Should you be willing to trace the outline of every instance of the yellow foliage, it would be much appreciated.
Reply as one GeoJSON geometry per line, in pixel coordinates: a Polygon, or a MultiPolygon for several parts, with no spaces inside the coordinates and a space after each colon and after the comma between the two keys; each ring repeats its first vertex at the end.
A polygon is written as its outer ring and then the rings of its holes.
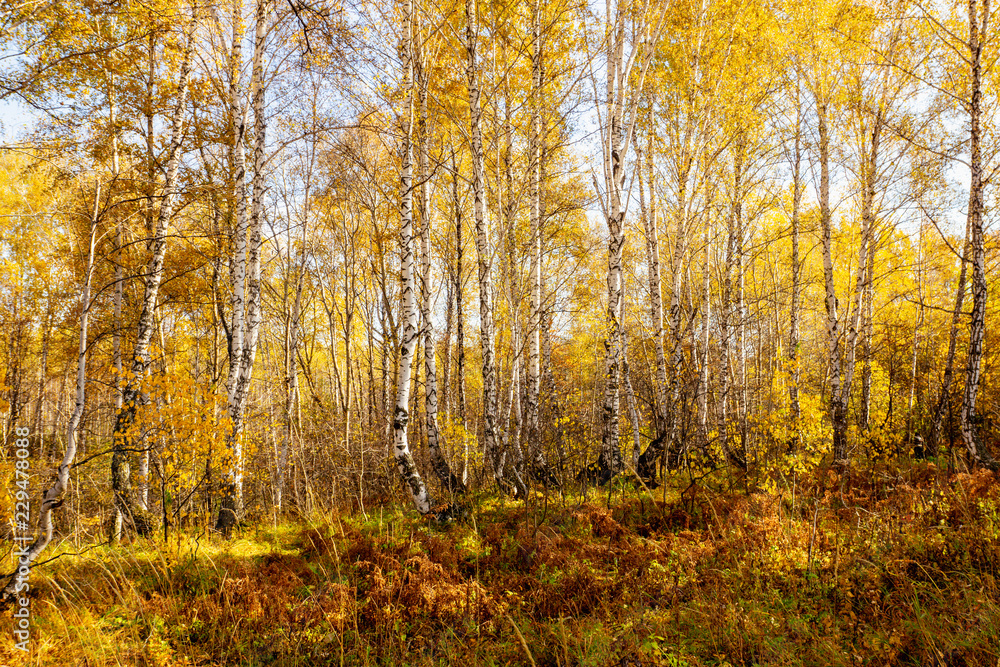
{"type": "Polygon", "coordinates": [[[773,491],[781,479],[804,474],[816,468],[823,456],[829,449],[830,442],[829,437],[830,429],[825,406],[818,395],[800,389],[798,394],[799,416],[796,421],[788,388],[791,375],[791,362],[786,362],[783,369],[776,374],[772,384],[771,398],[774,403],[770,410],[753,412],[748,418],[749,426],[758,432],[760,442],[770,447],[771,456],[761,456],[764,466],[764,488],[773,491]]]}
{"type": "Polygon", "coordinates": [[[167,371],[150,374],[141,385],[146,399],[137,408],[135,421],[127,435],[133,442],[145,442],[146,446],[159,447],[163,479],[170,503],[173,498],[186,499],[196,487],[207,479],[208,470],[220,471],[226,469],[228,452],[227,441],[231,428],[225,401],[206,381],[196,379],[186,372],[167,371]]]}

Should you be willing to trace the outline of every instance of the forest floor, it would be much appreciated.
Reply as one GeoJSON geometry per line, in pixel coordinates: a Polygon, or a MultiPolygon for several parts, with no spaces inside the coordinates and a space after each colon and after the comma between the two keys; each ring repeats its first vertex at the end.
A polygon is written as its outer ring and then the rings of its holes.
{"type": "Polygon", "coordinates": [[[9,630],[0,634],[0,665],[462,665],[927,665],[1000,667],[1000,476],[984,472],[948,475],[923,462],[900,474],[821,472],[771,494],[712,490],[706,480],[664,493],[633,488],[507,503],[488,496],[468,499],[468,517],[442,526],[422,518],[403,504],[340,513],[272,527],[246,528],[231,541],[187,534],[162,542],[139,540],[122,547],[93,546],[80,555],[65,555],[34,571],[30,655],[15,651],[9,630]]]}

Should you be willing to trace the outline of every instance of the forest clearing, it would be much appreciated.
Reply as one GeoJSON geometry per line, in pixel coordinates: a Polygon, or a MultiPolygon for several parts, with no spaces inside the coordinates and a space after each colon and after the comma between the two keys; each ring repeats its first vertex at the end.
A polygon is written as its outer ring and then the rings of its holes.
{"type": "Polygon", "coordinates": [[[1000,162],[1000,26],[987,0],[625,0],[591,3],[575,0],[392,0],[0,0],[0,665],[892,665],[1000,667],[1000,414],[996,186],[1000,162]]]}

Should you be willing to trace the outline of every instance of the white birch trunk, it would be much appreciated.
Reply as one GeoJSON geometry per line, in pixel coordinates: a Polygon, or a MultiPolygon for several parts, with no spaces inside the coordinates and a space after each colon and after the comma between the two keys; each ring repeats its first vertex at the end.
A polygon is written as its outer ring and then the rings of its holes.
{"type": "MultiPolygon", "coordinates": [[[[862,300],[869,271],[868,263],[874,227],[874,201],[882,121],[881,112],[876,112],[871,125],[870,141],[863,142],[868,149],[863,155],[861,171],[862,181],[862,214],[861,241],[858,253],[858,267],[846,324],[845,357],[843,367],[843,378],[836,377],[838,388],[831,398],[834,402],[832,413],[834,433],[834,460],[839,465],[846,465],[848,461],[847,442],[848,412],[854,373],[856,368],[856,354],[862,311],[862,300]]],[[[824,259],[825,265],[827,260],[826,236],[824,236],[824,259]]],[[[838,351],[837,340],[831,343],[834,354],[838,351]]],[[[833,288],[828,284],[828,296],[833,288]]]]}
{"type": "Polygon", "coordinates": [[[873,230],[871,241],[868,245],[868,252],[867,271],[862,302],[863,314],[862,326],[863,344],[862,377],[862,393],[860,410],[861,414],[858,419],[859,429],[863,432],[870,431],[871,407],[873,340],[874,264],[876,240],[873,230]]]}
{"type": "Polygon", "coordinates": [[[442,484],[451,492],[464,493],[466,489],[461,479],[453,474],[444,449],[444,438],[438,426],[438,391],[434,329],[431,316],[431,262],[430,258],[431,194],[429,183],[430,173],[428,161],[430,144],[427,101],[428,80],[422,52],[418,52],[418,57],[414,59],[416,65],[420,104],[418,148],[419,152],[418,171],[420,184],[419,193],[420,240],[421,248],[421,302],[420,306],[423,328],[425,372],[425,423],[431,467],[442,484]]]}
{"type": "MultiPolygon", "coordinates": [[[[687,186],[689,175],[686,167],[680,175],[676,232],[672,260],[672,277],[671,294],[667,318],[667,328],[669,332],[671,346],[667,391],[664,437],[659,446],[659,454],[669,448],[673,448],[676,437],[683,357],[683,346],[681,324],[681,302],[684,270],[684,259],[687,252],[687,186]]],[[[676,465],[683,454],[681,448],[671,453],[675,460],[670,465],[676,465]]]]}
{"type": "Polygon", "coordinates": [[[588,466],[581,474],[588,479],[604,485],[623,470],[624,464],[619,441],[620,395],[619,387],[622,368],[622,324],[620,320],[622,293],[622,250],[624,243],[624,207],[623,194],[626,171],[625,164],[628,148],[632,143],[641,91],[667,9],[666,4],[656,22],[650,21],[650,3],[645,3],[636,22],[639,32],[629,56],[625,55],[626,12],[622,6],[616,6],[613,26],[610,8],[608,14],[608,53],[606,110],[603,142],[605,209],[609,235],[607,281],[608,293],[602,440],[600,455],[597,462],[588,466]],[[631,76],[633,65],[641,50],[642,58],[640,73],[634,80],[631,76]],[[626,116],[631,120],[625,128],[626,116]]]}
{"type": "MultiPolygon", "coordinates": [[[[149,531],[148,521],[133,504],[129,450],[135,450],[133,429],[143,381],[149,364],[149,346],[154,329],[154,316],[166,250],[166,229],[172,218],[180,163],[180,151],[184,136],[184,114],[187,96],[187,85],[191,67],[195,19],[193,13],[185,34],[186,45],[179,76],[177,100],[172,115],[170,141],[167,148],[165,177],[159,213],[150,244],[151,255],[147,268],[145,286],[135,345],[130,366],[131,372],[122,393],[123,409],[118,412],[113,438],[113,451],[111,465],[112,486],[114,491],[116,512],[123,522],[143,533],[149,531]]],[[[121,534],[116,530],[115,539],[121,534]]]]}
{"type": "MultiPolygon", "coordinates": [[[[244,453],[242,440],[243,420],[256,354],[260,326],[262,318],[260,286],[264,183],[264,153],[266,141],[266,122],[264,104],[263,54],[271,8],[270,0],[256,0],[255,31],[251,76],[252,103],[254,118],[252,201],[249,221],[245,226],[247,237],[245,243],[241,235],[237,240],[237,266],[234,272],[234,283],[241,276],[234,289],[233,344],[231,352],[228,409],[231,426],[229,445],[232,466],[228,479],[228,483],[216,526],[226,537],[243,516],[244,453]],[[237,327],[237,294],[245,281],[242,303],[242,327],[237,327]]],[[[244,190],[240,167],[243,152],[241,143],[235,152],[237,162],[236,187],[238,191],[244,190]]],[[[245,217],[245,203],[241,205],[239,192],[237,198],[237,215],[245,217]]],[[[243,220],[237,219],[237,235],[244,227],[243,220]]],[[[237,141],[244,133],[237,129],[237,141]]]]}
{"type": "MultiPolygon", "coordinates": [[[[628,341],[627,336],[623,327],[622,332],[622,381],[632,434],[632,454],[629,458],[632,470],[636,468],[641,454],[640,428],[638,408],[630,376],[630,368],[628,358],[628,341]]],[[[619,318],[624,320],[623,316],[619,318]]]]}
{"type": "Polygon", "coordinates": [[[657,436],[662,435],[666,432],[667,386],[667,365],[663,339],[664,326],[663,319],[662,282],[660,266],[657,212],[654,172],[652,103],[650,108],[647,146],[644,159],[649,198],[647,207],[641,167],[637,167],[637,176],[641,217],[643,221],[650,297],[650,313],[652,325],[652,335],[656,357],[655,381],[656,385],[656,407],[654,416],[657,426],[657,436]]]}
{"type": "Polygon", "coordinates": [[[457,364],[456,369],[456,385],[459,415],[462,427],[463,438],[462,447],[462,471],[461,482],[468,485],[469,440],[467,432],[467,398],[465,388],[465,350],[463,293],[464,293],[463,265],[464,247],[462,231],[463,225],[462,209],[459,194],[458,183],[459,175],[453,152],[451,158],[452,182],[452,191],[454,211],[456,249],[455,290],[457,364]]]}
{"type": "Polygon", "coordinates": [[[406,108],[403,115],[404,128],[401,173],[401,235],[402,320],[403,332],[400,348],[393,426],[393,452],[398,470],[417,510],[423,515],[431,512],[431,499],[410,452],[407,433],[413,360],[419,333],[417,325],[416,282],[414,273],[413,242],[414,217],[413,208],[413,164],[414,84],[412,0],[404,0],[404,12],[405,34],[400,48],[403,70],[403,87],[406,97],[406,108]]]}
{"type": "Polygon", "coordinates": [[[529,272],[530,318],[528,328],[528,354],[526,407],[527,417],[527,441],[532,475],[543,483],[551,478],[541,447],[539,422],[540,369],[541,266],[542,260],[541,225],[542,216],[541,175],[542,105],[541,74],[542,70],[541,13],[540,0],[534,0],[532,8],[532,64],[531,115],[529,131],[530,213],[530,261],[529,272]]]}
{"type": "Polygon", "coordinates": [[[970,169],[971,175],[968,214],[971,231],[972,294],[973,304],[971,319],[968,357],[961,415],[961,432],[971,460],[974,464],[997,467],[989,451],[982,447],[976,429],[976,404],[982,365],[987,293],[983,228],[984,196],[984,183],[981,151],[982,53],[989,16],[989,0],[983,0],[982,17],[978,16],[979,0],[969,0],[969,41],[971,80],[971,98],[969,106],[970,122],[970,169]]]}
{"type": "Polygon", "coordinates": [[[52,486],[45,491],[39,513],[38,528],[34,539],[28,547],[19,542],[14,547],[12,553],[16,558],[19,566],[11,576],[0,593],[0,609],[13,604],[16,597],[24,594],[19,589],[18,571],[22,568],[32,568],[38,557],[51,542],[54,531],[53,511],[59,508],[64,502],[63,495],[69,484],[69,477],[77,449],[77,432],[84,410],[86,394],[86,360],[88,345],[88,327],[91,302],[91,286],[99,219],[100,183],[95,188],[93,213],[91,218],[86,269],[80,300],[80,336],[78,346],[75,406],[67,427],[66,447],[62,461],[56,471],[56,477],[52,486]]]}
{"type": "Polygon", "coordinates": [[[798,103],[798,87],[796,93],[796,122],[792,162],[792,248],[791,265],[792,277],[792,288],[790,308],[789,341],[788,360],[790,367],[789,376],[789,394],[794,435],[789,445],[790,450],[797,450],[801,440],[801,411],[799,397],[800,369],[801,364],[799,327],[800,327],[801,290],[800,223],[802,197],[804,188],[801,172],[801,107],[798,103]]]}
{"type": "Polygon", "coordinates": [[[841,334],[838,312],[838,303],[835,290],[832,250],[832,214],[830,205],[829,140],[827,121],[827,104],[825,100],[817,99],[818,129],[819,133],[820,187],[819,195],[824,275],[827,340],[827,349],[830,399],[829,409],[833,431],[834,462],[846,462],[847,457],[846,438],[846,415],[841,418],[840,411],[841,389],[841,365],[839,351],[839,341],[841,334]]]}
{"type": "Polygon", "coordinates": [[[229,335],[229,361],[227,379],[227,414],[230,420],[230,431],[227,438],[230,455],[230,470],[224,474],[225,484],[216,529],[227,535],[237,521],[242,508],[240,501],[242,494],[236,492],[241,480],[242,452],[238,433],[239,429],[238,421],[242,416],[242,410],[238,405],[238,388],[246,331],[246,289],[249,221],[247,214],[245,141],[246,125],[241,98],[240,74],[242,70],[242,43],[244,32],[241,1],[234,0],[232,7],[232,46],[229,65],[230,72],[229,111],[232,130],[229,149],[233,183],[232,188],[235,224],[234,236],[235,254],[231,263],[232,288],[231,305],[232,311],[229,335]]]}
{"type": "MultiPolygon", "coordinates": [[[[733,448],[730,436],[734,430],[730,426],[730,402],[735,389],[737,393],[737,417],[741,417],[742,411],[739,396],[740,387],[734,380],[740,365],[741,352],[737,351],[735,355],[733,348],[742,345],[740,321],[742,317],[742,261],[741,257],[743,242],[741,203],[742,193],[742,161],[738,156],[734,163],[733,193],[727,223],[727,234],[720,324],[721,346],[721,369],[719,379],[719,437],[720,447],[728,462],[745,469],[746,465],[745,450],[741,453],[733,448]]],[[[743,442],[744,432],[741,419],[739,434],[743,442]]]]}
{"type": "Polygon", "coordinates": [[[706,447],[708,443],[708,403],[709,381],[710,339],[710,322],[712,318],[711,303],[711,276],[710,271],[711,261],[711,232],[708,218],[706,218],[704,237],[705,249],[705,261],[703,269],[702,302],[701,311],[702,322],[701,341],[702,348],[698,389],[698,414],[699,436],[702,442],[702,447],[706,447]]]}
{"type": "Polygon", "coordinates": [[[481,125],[480,93],[476,55],[478,26],[477,22],[475,0],[466,0],[466,25],[467,75],[470,116],[474,206],[475,238],[478,260],[478,269],[483,385],[483,453],[492,466],[495,479],[501,487],[507,487],[508,483],[504,477],[501,454],[497,434],[498,382],[495,365],[494,330],[492,299],[490,291],[490,253],[488,241],[489,233],[485,198],[484,165],[481,125]]]}
{"type": "MultiPolygon", "coordinates": [[[[835,460],[846,463],[847,459],[846,444],[847,435],[848,411],[854,374],[856,367],[856,354],[862,311],[862,298],[865,291],[869,269],[870,247],[873,242],[875,184],[881,127],[881,117],[877,115],[873,122],[871,136],[870,153],[865,157],[862,169],[862,218],[861,243],[858,252],[858,269],[847,324],[845,347],[844,376],[841,386],[838,405],[835,412],[834,427],[834,443],[843,443],[842,455],[835,456],[835,460]]],[[[839,451],[835,448],[835,454],[839,451]]]]}
{"type": "Polygon", "coordinates": [[[954,308],[951,321],[948,350],[939,395],[926,445],[926,450],[929,456],[936,456],[939,451],[940,435],[943,427],[944,413],[950,401],[950,391],[953,380],[959,326],[961,319],[967,283],[968,260],[971,248],[971,217],[967,216],[967,220],[962,255],[960,259],[960,268],[954,308]]]}
{"type": "Polygon", "coordinates": [[[746,236],[746,226],[743,214],[743,205],[745,193],[745,142],[742,136],[737,147],[734,212],[736,235],[734,265],[736,276],[737,293],[735,319],[738,376],[737,411],[740,441],[740,452],[736,455],[737,463],[744,470],[748,464],[749,454],[748,429],[747,425],[748,403],[746,321],[745,277],[744,262],[747,241],[746,236]]]}

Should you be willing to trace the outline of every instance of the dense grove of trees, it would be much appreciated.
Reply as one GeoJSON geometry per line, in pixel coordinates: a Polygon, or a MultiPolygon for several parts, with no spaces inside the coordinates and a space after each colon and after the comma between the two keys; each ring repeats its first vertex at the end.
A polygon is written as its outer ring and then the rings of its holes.
{"type": "MultiPolygon", "coordinates": [[[[4,138],[0,160],[0,485],[15,490],[14,428],[30,428],[37,556],[56,532],[79,530],[118,539],[198,522],[227,533],[239,522],[351,503],[364,506],[404,494],[420,513],[444,516],[471,490],[495,488],[514,497],[637,476],[648,489],[675,473],[723,468],[735,487],[766,486],[821,465],[868,467],[918,455],[954,467],[993,466],[1000,398],[995,376],[996,242],[990,227],[997,157],[998,33],[987,0],[927,4],[908,0],[644,2],[595,6],[563,0],[368,3],[3,0],[0,96],[35,118],[30,135],[4,138]]],[[[14,504],[3,503],[3,530],[8,530],[14,504]]]]}

